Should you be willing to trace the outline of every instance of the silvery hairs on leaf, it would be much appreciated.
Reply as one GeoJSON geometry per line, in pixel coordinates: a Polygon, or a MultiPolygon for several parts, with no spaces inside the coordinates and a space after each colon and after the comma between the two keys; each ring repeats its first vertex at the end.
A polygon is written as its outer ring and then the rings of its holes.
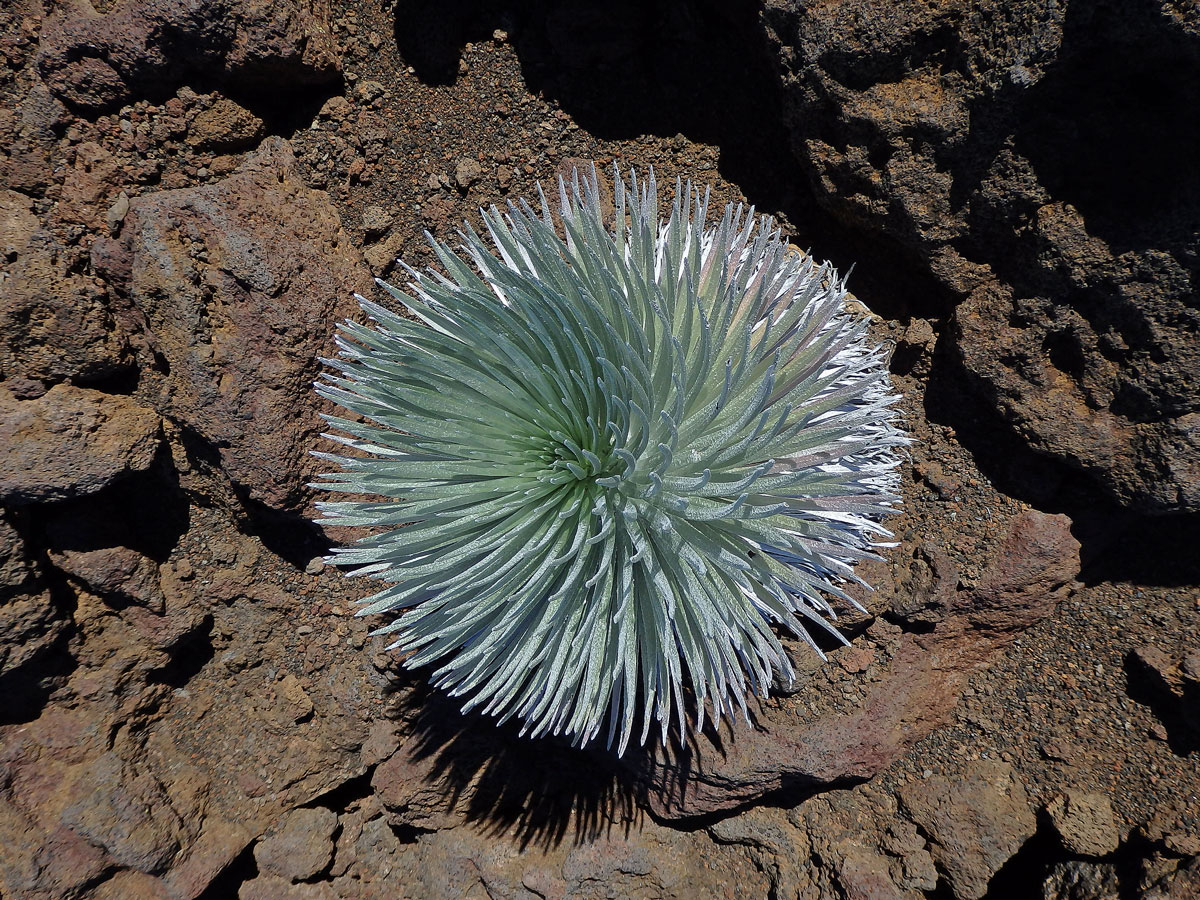
{"type": "Polygon", "coordinates": [[[319,487],[383,500],[321,503],[326,523],[379,528],[331,559],[388,585],[363,601],[359,615],[394,614],[377,633],[391,634],[408,667],[433,666],[432,683],[502,721],[517,716],[528,735],[561,734],[584,746],[601,733],[621,754],[636,731],[644,744],[654,722],[665,740],[674,715],[686,729],[685,694],[690,694],[694,729],[746,705],[749,690],[765,697],[775,671],[790,680],[792,666],[772,627],[782,627],[820,652],[805,625],[815,625],[841,640],[827,596],[858,606],[841,588],[888,532],[878,524],[897,501],[899,448],[908,441],[897,428],[884,351],[869,342],[865,320],[847,310],[845,284],[831,268],[789,248],[772,220],[730,205],[715,225],[706,225],[708,194],[679,184],[668,221],[660,220],[655,179],[615,180],[613,230],[606,229],[594,172],[559,185],[561,233],[539,186],[540,214],[525,202],[481,212],[487,240],[466,223],[458,250],[429,237],[444,272],[409,272],[408,294],[380,280],[379,286],[414,318],[359,296],[373,327],[346,321],[318,392],[361,418],[326,417],[352,455],[317,454],[341,467],[319,487]]]}

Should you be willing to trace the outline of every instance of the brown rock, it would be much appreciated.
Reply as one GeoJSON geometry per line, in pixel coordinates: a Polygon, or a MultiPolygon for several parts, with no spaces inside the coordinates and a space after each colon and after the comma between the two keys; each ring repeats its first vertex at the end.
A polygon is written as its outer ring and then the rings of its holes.
{"type": "Polygon", "coordinates": [[[179,854],[164,880],[173,900],[193,900],[204,892],[214,879],[232,863],[252,840],[253,836],[242,824],[214,816],[207,816],[204,821],[199,836],[179,854]]]}
{"type": "Polygon", "coordinates": [[[161,612],[165,603],[159,584],[157,564],[147,556],[127,547],[111,547],[92,550],[50,550],[49,557],[56,567],[81,581],[93,592],[103,595],[119,595],[161,612]]]}
{"type": "Polygon", "coordinates": [[[331,883],[326,881],[296,884],[278,876],[268,874],[257,877],[242,884],[238,893],[238,900],[342,900],[331,883]]]}
{"type": "Polygon", "coordinates": [[[91,896],[93,900],[178,900],[168,890],[162,880],[148,875],[129,870],[117,872],[111,879],[104,882],[91,896]]]}
{"type": "Polygon", "coordinates": [[[0,388],[0,502],[17,505],[79,497],[99,491],[119,477],[149,468],[155,457],[161,440],[159,416],[126,397],[60,384],[36,400],[19,401],[0,388]]]}
{"type": "Polygon", "coordinates": [[[1043,900],[1121,900],[1122,894],[1116,865],[1073,860],[1056,864],[1043,884],[1042,893],[1043,900]]]}
{"type": "MultiPolygon", "coordinates": [[[[11,382],[18,377],[53,382],[71,379],[84,381],[112,375],[132,365],[128,334],[133,326],[110,309],[106,293],[95,279],[78,274],[86,257],[77,249],[63,247],[53,235],[38,226],[29,198],[11,191],[0,191],[0,253],[8,277],[0,279],[0,375],[11,382]]],[[[64,204],[70,216],[91,220],[103,204],[111,186],[106,182],[84,188],[72,174],[64,187],[64,204]]]]}
{"type": "MultiPolygon", "coordinates": [[[[956,0],[908,5],[882,17],[871,0],[831,3],[769,0],[762,15],[783,77],[785,118],[794,152],[807,166],[818,203],[851,228],[901,247],[916,271],[930,274],[944,296],[931,301],[929,287],[912,296],[915,316],[953,315],[943,338],[961,368],[939,377],[965,379],[982,405],[998,410],[1018,441],[1089,477],[1106,494],[1129,509],[1154,513],[1200,510],[1200,310],[1195,302],[1196,209],[1200,176],[1193,160],[1200,116],[1191,98],[1200,79],[1200,38],[1193,19],[1148,6],[1095,9],[1030,0],[956,0]],[[1123,59],[1120,73],[1096,65],[1118,46],[1123,59]]],[[[902,369],[919,358],[900,353],[902,369]]]]}
{"type": "Polygon", "coordinates": [[[333,835],[338,823],[337,815],[329,809],[319,807],[291,811],[272,827],[255,847],[254,854],[261,872],[280,876],[294,882],[307,880],[326,869],[332,860],[334,848],[333,835]]]}
{"type": "MultiPolygon", "coordinates": [[[[48,590],[14,595],[0,595],[0,676],[5,676],[49,652],[57,643],[69,626],[64,612],[56,607],[48,590]]],[[[3,687],[6,693],[12,688],[3,687]]]]}
{"type": "Polygon", "coordinates": [[[462,157],[457,161],[455,172],[455,180],[460,190],[464,192],[480,179],[482,173],[482,169],[478,161],[469,157],[462,157]]]}
{"type": "Polygon", "coordinates": [[[1015,516],[993,562],[982,575],[972,591],[962,593],[954,604],[974,626],[991,630],[1010,631],[1027,627],[1031,621],[1048,614],[1071,586],[1080,569],[1080,544],[1071,533],[1072,521],[1065,515],[1051,515],[1028,509],[1015,516]]]}
{"type": "Polygon", "coordinates": [[[233,80],[242,85],[281,86],[324,83],[337,78],[339,69],[323,7],[298,0],[275,0],[254,4],[197,4],[188,0],[123,0],[101,14],[85,3],[66,4],[45,22],[38,61],[40,72],[55,94],[67,103],[89,113],[106,110],[146,91],[159,92],[193,74],[233,80]]]}
{"type": "Polygon", "coordinates": [[[59,137],[69,118],[65,107],[55,98],[44,84],[36,80],[18,92],[19,99],[13,106],[0,109],[0,183],[9,189],[33,196],[41,196],[50,184],[59,152],[59,137]]]}
{"type": "Polygon", "coordinates": [[[1169,738],[1179,751],[1186,754],[1200,742],[1200,651],[1184,647],[1168,650],[1159,645],[1151,644],[1137,648],[1129,657],[1131,687],[1143,692],[1143,702],[1149,701],[1164,730],[1163,737],[1169,738]]]}
{"type": "Polygon", "coordinates": [[[55,210],[56,217],[66,223],[95,227],[115,199],[120,188],[120,164],[110,152],[93,142],[86,142],[75,147],[75,164],[68,172],[63,183],[61,198],[55,210]]]}
{"type": "Polygon", "coordinates": [[[438,765],[436,758],[415,755],[402,746],[389,759],[377,766],[371,780],[373,790],[378,799],[388,810],[390,820],[396,824],[433,830],[451,827],[459,823],[461,817],[453,810],[450,799],[457,791],[445,768],[438,765]]]}
{"type": "Polygon", "coordinates": [[[900,792],[900,800],[906,811],[931,839],[931,852],[958,899],[977,900],[985,895],[991,878],[1036,831],[1036,819],[1029,805],[1023,785],[1008,764],[994,761],[981,761],[970,764],[960,776],[953,778],[938,776],[908,784],[900,792]]]}
{"type": "Polygon", "coordinates": [[[228,98],[218,97],[211,107],[200,112],[191,124],[187,137],[188,143],[197,148],[223,152],[242,149],[252,145],[261,137],[264,127],[262,119],[228,98]]]}
{"type": "Polygon", "coordinates": [[[0,843],[5,849],[0,855],[0,887],[4,892],[4,896],[31,896],[39,881],[41,873],[36,861],[43,835],[21,810],[0,795],[0,843]]]}
{"type": "Polygon", "coordinates": [[[34,201],[29,197],[12,190],[2,190],[0,194],[0,255],[7,265],[24,251],[38,227],[38,221],[32,210],[34,201]]]}
{"type": "Polygon", "coordinates": [[[120,864],[148,874],[156,874],[164,871],[179,849],[182,824],[161,786],[149,775],[136,772],[111,752],[81,766],[68,794],[76,799],[63,811],[62,823],[102,848],[120,864]]]}
{"type": "Polygon", "coordinates": [[[233,483],[252,499],[277,508],[295,508],[304,502],[316,468],[309,454],[322,428],[312,384],[321,369],[318,356],[331,354],[330,341],[336,322],[354,310],[353,291],[367,289],[368,279],[326,194],[308,189],[294,173],[294,158],[287,142],[270,138],[241,171],[209,186],[146,195],[133,199],[119,240],[99,242],[93,252],[96,262],[144,314],[152,343],[171,368],[157,408],[210,444],[233,483]]]}
{"type": "Polygon", "coordinates": [[[1084,856],[1103,856],[1116,850],[1120,843],[1120,837],[1110,799],[1104,794],[1069,791],[1056,797],[1047,807],[1047,813],[1065,848],[1073,854],[1084,856]]]}

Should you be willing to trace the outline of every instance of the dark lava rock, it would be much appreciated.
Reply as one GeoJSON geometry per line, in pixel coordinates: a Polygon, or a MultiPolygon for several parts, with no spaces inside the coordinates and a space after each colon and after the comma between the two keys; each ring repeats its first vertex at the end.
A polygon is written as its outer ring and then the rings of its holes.
{"type": "Polygon", "coordinates": [[[1087,474],[1121,505],[1141,513],[1200,511],[1200,311],[1195,284],[1200,270],[1200,173],[1193,156],[1200,137],[1200,24],[1175,6],[1145,2],[948,2],[909,4],[884,12],[870,0],[834,3],[770,0],[764,16],[778,51],[793,151],[808,165],[819,202],[848,225],[902,247],[914,264],[931,271],[953,301],[952,356],[984,404],[993,407],[1030,448],[1087,474]]]}
{"type": "Polygon", "coordinates": [[[199,75],[234,81],[242,87],[313,85],[337,80],[340,65],[333,51],[328,22],[321,6],[297,0],[278,0],[249,4],[215,0],[124,0],[105,13],[98,13],[86,2],[67,3],[45,23],[38,64],[41,74],[57,97],[84,113],[99,113],[147,93],[156,95],[179,84],[185,77],[199,75]]]}

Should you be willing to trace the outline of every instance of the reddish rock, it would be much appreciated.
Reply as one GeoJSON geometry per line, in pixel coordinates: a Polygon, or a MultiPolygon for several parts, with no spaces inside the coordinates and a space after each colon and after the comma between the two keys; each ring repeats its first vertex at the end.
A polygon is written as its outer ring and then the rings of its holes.
{"type": "Polygon", "coordinates": [[[293,810],[272,826],[254,848],[254,853],[260,872],[280,876],[293,882],[309,880],[329,866],[334,852],[333,836],[338,824],[337,814],[328,809],[319,807],[293,810]]]}
{"type": "MultiPolygon", "coordinates": [[[[106,290],[93,278],[79,274],[87,258],[79,249],[64,247],[50,232],[39,226],[30,198],[12,191],[0,191],[0,252],[8,277],[0,279],[0,375],[11,382],[18,377],[51,383],[69,379],[85,381],[108,376],[128,368],[133,362],[129,344],[130,323],[110,309],[106,290]]],[[[114,187],[107,181],[83,186],[73,173],[64,189],[62,202],[70,216],[91,220],[114,187]]]]}
{"type": "Polygon", "coordinates": [[[157,401],[158,410],[208,443],[232,482],[251,499],[278,508],[299,508],[310,495],[306,486],[317,470],[310,455],[323,428],[311,384],[322,369],[318,357],[333,353],[330,339],[337,321],[354,312],[353,291],[367,289],[369,281],[358,254],[349,243],[327,195],[307,188],[295,173],[293,152],[285,141],[273,138],[238,172],[212,185],[145,195],[132,200],[119,239],[99,242],[92,253],[96,263],[145,316],[150,342],[171,370],[157,401]]]}
{"type": "Polygon", "coordinates": [[[245,85],[280,87],[326,83],[339,77],[339,63],[334,53],[325,7],[300,0],[270,0],[260,3],[244,4],[198,0],[123,0],[101,14],[84,1],[76,0],[59,8],[45,23],[38,61],[39,70],[56,95],[81,111],[95,113],[115,106],[143,93],[157,93],[191,75],[221,78],[245,85]]]}
{"type": "Polygon", "coordinates": [[[910,783],[901,789],[899,796],[904,809],[930,838],[933,858],[944,873],[955,897],[961,900],[978,900],[985,895],[991,878],[1036,831],[1037,823],[1020,780],[1008,764],[995,761],[978,761],[970,764],[962,774],[953,778],[938,776],[910,783]]]}
{"type": "Polygon", "coordinates": [[[81,766],[68,794],[75,799],[64,809],[62,823],[104,850],[121,865],[149,874],[164,872],[179,849],[182,824],[161,786],[148,774],[136,772],[113,753],[108,753],[81,766]]]}
{"type": "Polygon", "coordinates": [[[0,502],[15,505],[67,499],[95,493],[124,475],[148,469],[153,462],[161,440],[160,418],[156,413],[137,404],[132,398],[59,384],[38,399],[21,401],[0,386],[0,502]]]}

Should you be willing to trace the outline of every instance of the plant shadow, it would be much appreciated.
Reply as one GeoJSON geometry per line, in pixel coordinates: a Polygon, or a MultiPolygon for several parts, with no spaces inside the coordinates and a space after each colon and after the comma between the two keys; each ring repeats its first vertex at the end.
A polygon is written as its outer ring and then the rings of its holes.
{"type": "Polygon", "coordinates": [[[727,727],[718,732],[708,722],[702,735],[672,730],[665,744],[652,732],[643,747],[632,742],[620,758],[599,739],[594,745],[579,749],[561,736],[534,738],[521,735],[518,722],[499,723],[487,714],[461,711],[457,701],[419,679],[420,673],[405,673],[390,681],[390,718],[397,723],[400,741],[399,750],[430,785],[439,785],[445,794],[445,811],[460,814],[466,822],[493,837],[514,836],[522,850],[532,845],[548,850],[568,839],[577,845],[633,832],[654,815],[651,793],[671,804],[685,801],[694,772],[703,767],[707,756],[722,756],[732,735],[727,727]]]}

